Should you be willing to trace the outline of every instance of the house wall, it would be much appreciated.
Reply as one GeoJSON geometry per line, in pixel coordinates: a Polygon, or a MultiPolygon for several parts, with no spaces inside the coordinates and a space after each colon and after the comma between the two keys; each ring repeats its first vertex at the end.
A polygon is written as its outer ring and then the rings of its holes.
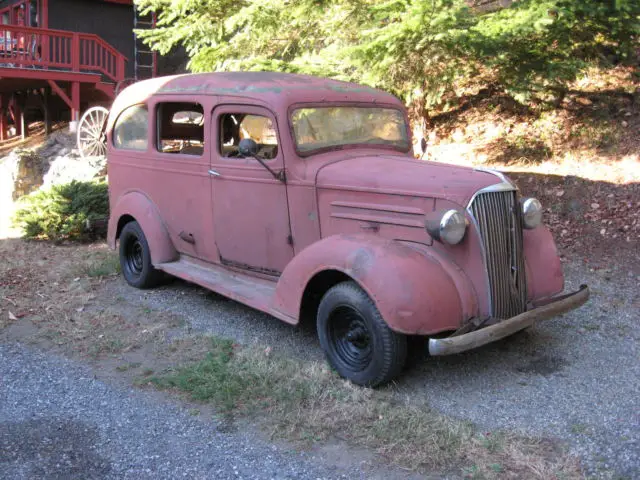
{"type": "Polygon", "coordinates": [[[134,14],[132,6],[114,3],[80,0],[49,0],[49,28],[88,33],[93,33],[99,36],[127,57],[126,70],[126,77],[134,77],[134,36],[133,32],[134,14]]]}

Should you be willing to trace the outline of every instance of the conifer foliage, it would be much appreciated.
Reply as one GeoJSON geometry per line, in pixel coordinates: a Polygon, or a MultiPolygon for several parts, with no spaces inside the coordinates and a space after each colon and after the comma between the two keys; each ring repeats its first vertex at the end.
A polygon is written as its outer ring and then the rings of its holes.
{"type": "Polygon", "coordinates": [[[313,74],[366,83],[395,93],[411,104],[427,109],[442,102],[465,84],[474,83],[501,89],[523,102],[557,96],[587,66],[595,63],[610,65],[621,62],[638,62],[640,31],[640,1],[632,0],[517,0],[513,2],[454,0],[136,0],[138,8],[145,12],[154,11],[158,14],[158,28],[140,33],[148,43],[163,54],[179,44],[185,47],[191,59],[190,67],[194,72],[241,70],[271,70],[313,74]],[[510,6],[504,8],[483,8],[492,3],[510,6]]]}

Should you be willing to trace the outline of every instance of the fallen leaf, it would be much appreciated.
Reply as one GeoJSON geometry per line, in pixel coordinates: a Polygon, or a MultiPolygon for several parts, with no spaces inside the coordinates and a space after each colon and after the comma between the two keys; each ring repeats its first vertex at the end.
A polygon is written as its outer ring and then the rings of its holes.
{"type": "Polygon", "coordinates": [[[564,194],[565,193],[564,190],[559,190],[561,191],[556,192],[556,196],[558,197],[562,197],[564,194]]]}
{"type": "Polygon", "coordinates": [[[10,311],[9,310],[8,315],[10,320],[12,321],[16,321],[19,319],[10,311]]]}
{"type": "Polygon", "coordinates": [[[592,203],[591,206],[592,209],[597,209],[601,206],[597,203],[592,203]]]}

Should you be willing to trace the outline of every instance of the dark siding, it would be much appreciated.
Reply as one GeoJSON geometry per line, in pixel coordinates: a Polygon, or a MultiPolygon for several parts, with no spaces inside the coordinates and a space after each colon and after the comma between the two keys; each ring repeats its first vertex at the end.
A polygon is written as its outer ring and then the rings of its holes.
{"type": "Polygon", "coordinates": [[[129,5],[122,5],[97,1],[75,0],[49,0],[49,28],[88,33],[93,33],[99,36],[127,57],[126,72],[127,77],[134,77],[134,60],[133,7],[129,5]]]}

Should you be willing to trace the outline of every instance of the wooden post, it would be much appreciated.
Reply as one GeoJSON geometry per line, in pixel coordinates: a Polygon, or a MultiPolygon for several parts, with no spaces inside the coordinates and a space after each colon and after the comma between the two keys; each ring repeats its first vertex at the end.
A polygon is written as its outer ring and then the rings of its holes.
{"type": "Polygon", "coordinates": [[[20,92],[15,95],[15,103],[18,109],[15,120],[22,140],[24,140],[29,136],[28,127],[26,120],[25,112],[26,108],[28,93],[20,92]]]}
{"type": "Polygon", "coordinates": [[[22,127],[22,122],[23,118],[21,105],[16,94],[14,94],[11,99],[12,115],[16,131],[16,136],[18,135],[23,136],[22,127]]]}
{"type": "Polygon", "coordinates": [[[38,25],[42,28],[49,28],[49,24],[48,19],[49,15],[48,12],[49,4],[48,6],[49,0],[42,0],[42,4],[41,5],[42,9],[40,13],[40,25],[38,25]]]}
{"type": "Polygon", "coordinates": [[[6,99],[4,95],[0,95],[0,141],[4,141],[7,137],[7,112],[6,99]]]}
{"type": "Polygon", "coordinates": [[[43,87],[40,92],[40,96],[44,122],[45,132],[46,136],[50,135],[52,130],[51,119],[50,104],[49,106],[50,89],[47,87],[43,87]]]}
{"type": "Polygon", "coordinates": [[[28,137],[28,126],[26,123],[25,114],[25,110],[24,108],[20,108],[20,125],[21,139],[24,140],[28,137]]]}
{"type": "Polygon", "coordinates": [[[71,89],[71,101],[72,105],[71,112],[71,121],[69,127],[70,132],[76,132],[78,125],[80,117],[80,82],[74,81],[76,82],[72,82],[71,89]]]}
{"type": "Polygon", "coordinates": [[[80,37],[78,33],[74,32],[72,36],[71,54],[72,64],[72,71],[76,72],[80,72],[80,37]]]}

